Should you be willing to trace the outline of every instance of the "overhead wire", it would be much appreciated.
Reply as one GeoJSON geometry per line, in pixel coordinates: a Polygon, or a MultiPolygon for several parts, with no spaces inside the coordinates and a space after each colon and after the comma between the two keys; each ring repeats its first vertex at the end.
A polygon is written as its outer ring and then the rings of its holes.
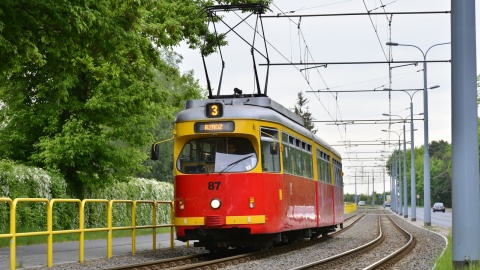
{"type": "MultiPolygon", "coordinates": [[[[297,29],[298,37],[299,38],[298,43],[300,59],[300,62],[307,64],[310,57],[312,60],[312,62],[316,62],[313,57],[309,48],[301,27],[301,21],[302,17],[300,17],[298,23],[296,23],[297,29]],[[301,42],[302,40],[305,45],[304,56],[302,59],[302,47],[301,42]]],[[[306,81],[308,86],[313,90],[310,83],[308,74],[310,73],[305,69],[305,74],[302,73],[301,70],[297,68],[300,72],[306,81]]],[[[315,95],[318,100],[327,113],[331,117],[332,121],[335,117],[331,115],[331,114],[317,95],[315,95]]],[[[326,88],[328,88],[327,84],[325,80],[320,72],[318,68],[315,68],[316,71],[326,88]]],[[[286,14],[279,7],[273,4],[280,12],[282,14],[286,14]]],[[[289,19],[291,23],[295,23],[292,19],[289,19]]],[[[287,13],[293,13],[297,11],[290,11],[287,13]]],[[[338,101],[336,97],[337,109],[338,107],[338,101]]],[[[346,1],[341,1],[342,3],[346,1]]]]}
{"type": "MultiPolygon", "coordinates": [[[[270,42],[260,33],[255,29],[247,22],[245,22],[247,25],[263,38],[265,39],[266,43],[270,46],[282,57],[287,61],[290,63],[294,63],[290,60],[284,55],[270,42]]],[[[333,120],[334,118],[330,113],[329,111],[321,101],[318,96],[317,99],[319,99],[320,103],[327,113],[332,119],[333,120]]],[[[272,3],[279,11],[280,9],[281,14],[285,14],[285,12],[284,12],[273,3],[272,3]]],[[[309,83],[307,81],[307,84],[312,91],[313,89],[309,83]]],[[[302,38],[305,44],[306,44],[305,38],[304,37],[302,33],[302,38]]],[[[296,69],[300,72],[301,72],[299,68],[295,66],[296,69]]],[[[237,13],[233,13],[235,14],[239,17],[242,18],[237,13]]],[[[311,55],[311,54],[308,49],[308,46],[307,48],[308,53],[309,51],[309,55],[311,55]]],[[[295,24],[296,23],[289,19],[291,22],[295,24]]],[[[295,11],[290,11],[293,12],[295,11]]]]}
{"type": "MultiPolygon", "coordinates": [[[[336,89],[359,84],[376,81],[379,80],[383,80],[386,78],[390,78],[390,75],[386,77],[374,78],[372,79],[360,81],[356,81],[351,83],[333,86],[331,86],[327,88],[321,88],[317,90],[319,91],[323,91],[327,92],[336,89]]],[[[390,81],[393,82],[397,82],[402,80],[417,73],[423,70],[415,70],[417,71],[408,72],[400,74],[394,77],[397,79],[390,81]]],[[[389,82],[386,83],[381,85],[373,88],[374,89],[378,89],[382,87],[386,87],[388,83],[389,82]]]]}
{"type": "Polygon", "coordinates": [[[378,33],[377,28],[376,28],[374,23],[372,19],[372,17],[369,13],[373,10],[368,10],[368,8],[365,2],[365,0],[363,0],[364,5],[366,10],[369,15],[368,16],[372,25],[373,28],[378,41],[383,53],[386,60],[388,61],[388,58],[385,52],[385,50],[383,46],[379,36],[378,33]]]}
{"type": "MultiPolygon", "coordinates": [[[[296,25],[297,29],[298,43],[299,51],[299,55],[301,62],[307,64],[311,58],[314,63],[312,55],[305,37],[301,28],[301,16],[297,24],[291,19],[289,19],[292,24],[296,25]],[[301,41],[304,45],[303,54],[302,56],[302,46],[301,41]]],[[[246,22],[249,27],[258,33],[261,37],[265,39],[266,43],[284,59],[290,63],[293,63],[293,50],[292,41],[290,38],[290,60],[282,53],[267,39],[260,33],[250,25],[246,22]]],[[[336,110],[339,114],[338,118],[333,116],[317,94],[313,93],[318,100],[324,109],[332,120],[337,119],[342,119],[340,112],[340,109],[338,101],[338,93],[336,96],[334,95],[336,106],[336,110]]],[[[382,51],[386,59],[387,59],[385,51],[381,43],[378,33],[377,29],[374,24],[370,15],[369,16],[370,20],[372,24],[374,31],[382,49],[382,51]]],[[[313,90],[312,86],[310,82],[310,77],[307,70],[304,75],[299,68],[295,66],[298,71],[302,73],[302,75],[307,83],[308,87],[313,90]]],[[[332,88],[328,86],[320,71],[318,67],[315,69],[320,79],[327,90],[332,88]]],[[[348,138],[348,134],[346,124],[343,131],[337,126],[340,136],[344,141],[343,137],[348,138]]],[[[291,11],[285,12],[273,3],[271,4],[281,12],[279,14],[294,13],[297,11],[291,11]]],[[[387,4],[382,4],[381,6],[374,9],[383,8],[385,11],[385,6],[397,1],[393,1],[387,4]]],[[[298,10],[305,10],[315,8],[316,7],[311,8],[304,8],[298,10]]],[[[347,2],[348,1],[340,1],[332,4],[347,2]]],[[[389,74],[389,78],[391,78],[391,74],[389,74]]],[[[235,14],[240,17],[236,12],[235,14]]],[[[390,21],[387,16],[387,20],[390,21]]],[[[320,7],[322,6],[315,6],[320,7]]]]}
{"type": "MultiPolygon", "coordinates": [[[[315,97],[317,98],[319,102],[330,117],[332,119],[341,120],[342,118],[340,111],[340,105],[338,102],[338,93],[334,95],[336,107],[336,116],[333,116],[330,112],[325,106],[319,96],[314,92],[315,97]]],[[[313,57],[308,47],[308,44],[302,31],[300,26],[302,17],[301,16],[297,24],[298,33],[298,37],[304,39],[302,40],[305,45],[305,61],[299,61],[302,63],[307,63],[310,56],[313,62],[313,57]]],[[[347,140],[348,137],[347,128],[345,124],[343,130],[340,130],[340,126],[337,125],[337,129],[342,140],[347,140]]],[[[326,88],[326,89],[330,89],[318,68],[315,68],[316,72],[326,88]]],[[[308,86],[312,88],[310,83],[309,76],[309,71],[305,68],[305,74],[302,73],[302,75],[306,81],[308,86]]],[[[299,46],[298,44],[299,49],[300,59],[301,59],[302,52],[301,54],[302,47],[299,40],[299,46]]],[[[279,7],[273,4],[279,11],[280,9],[280,14],[286,14],[279,7]]],[[[296,11],[291,11],[288,13],[293,13],[296,11]]],[[[289,19],[293,24],[296,23],[289,19]]],[[[301,9],[304,10],[306,9],[301,9]]]]}
{"type": "MultiPolygon", "coordinates": [[[[370,20],[374,29],[377,39],[378,40],[383,53],[388,62],[392,61],[393,58],[392,53],[392,49],[390,46],[389,49],[388,59],[387,57],[382,43],[379,36],[378,37],[378,33],[377,29],[373,23],[371,16],[369,15],[370,20]]],[[[387,12],[385,8],[386,6],[394,3],[398,1],[396,0],[392,1],[386,4],[384,4],[382,0],[380,0],[380,6],[373,9],[369,10],[365,2],[365,0],[363,0],[364,5],[367,12],[368,13],[381,8],[385,13],[387,12]]],[[[391,29],[393,19],[393,15],[390,16],[390,19],[387,14],[386,16],[385,14],[388,23],[389,35],[388,39],[391,41],[391,29]]],[[[389,86],[388,88],[392,89],[392,72],[391,74],[392,69],[391,64],[388,64],[389,70],[389,86]]],[[[391,94],[390,90],[388,95],[389,101],[389,114],[391,114],[391,94]]],[[[388,137],[389,141],[391,136],[390,132],[388,132],[388,137]]],[[[391,125],[390,123],[388,128],[389,130],[391,129],[391,125]]],[[[386,145],[383,147],[386,148],[386,145]]]]}

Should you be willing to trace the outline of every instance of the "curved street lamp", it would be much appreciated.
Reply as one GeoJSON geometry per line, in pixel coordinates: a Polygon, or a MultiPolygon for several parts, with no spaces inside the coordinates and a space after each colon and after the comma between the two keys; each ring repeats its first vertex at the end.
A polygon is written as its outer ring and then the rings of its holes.
{"type": "MultiPolygon", "coordinates": [[[[399,182],[399,208],[397,213],[400,215],[402,215],[402,196],[401,177],[401,162],[399,157],[398,175],[397,179],[399,182]]],[[[389,132],[397,134],[398,138],[398,152],[399,156],[401,152],[400,148],[401,146],[400,139],[400,134],[395,131],[389,130],[381,130],[384,132],[389,132]]],[[[397,200],[396,198],[397,193],[395,190],[394,194],[395,198],[395,202],[397,200]]],[[[404,163],[404,168],[406,165],[404,161],[404,163]]],[[[404,153],[404,158],[405,156],[405,151],[404,153]]],[[[395,185],[395,189],[396,187],[396,183],[395,185]]]]}
{"type": "Polygon", "coordinates": [[[441,43],[435,44],[429,47],[425,52],[417,46],[408,44],[402,44],[394,42],[387,42],[386,45],[391,46],[405,46],[417,48],[421,52],[423,57],[424,93],[424,211],[424,226],[431,226],[431,211],[426,209],[430,209],[431,205],[430,184],[430,160],[429,153],[428,124],[428,102],[427,79],[427,67],[426,58],[428,53],[432,48],[436,46],[450,44],[450,42],[441,43]]]}
{"type": "MultiPolygon", "coordinates": [[[[407,117],[402,117],[398,115],[388,114],[384,113],[383,116],[394,116],[398,117],[402,120],[403,124],[403,135],[404,149],[404,153],[403,158],[404,156],[404,161],[403,172],[404,170],[403,177],[403,198],[404,202],[403,206],[404,218],[408,218],[408,210],[407,189],[407,182],[406,169],[407,165],[406,158],[406,137],[405,126],[407,119],[407,117]]],[[[412,128],[411,133],[413,134],[413,130],[412,128]]],[[[412,138],[414,137],[413,136],[412,134],[412,138]]],[[[413,115],[412,118],[413,120],[413,115]]]]}
{"type": "MultiPolygon", "coordinates": [[[[410,121],[411,139],[411,221],[416,221],[416,184],[415,159],[414,148],[415,150],[414,141],[414,135],[413,130],[414,132],[413,109],[413,96],[419,91],[425,89],[418,89],[412,93],[405,91],[406,90],[402,91],[409,95],[410,99],[410,117],[411,123],[410,121]]],[[[427,88],[430,89],[435,89],[441,87],[438,85],[434,85],[434,86],[427,88]]],[[[392,89],[386,88],[382,90],[388,91],[392,91],[392,89]]]]}

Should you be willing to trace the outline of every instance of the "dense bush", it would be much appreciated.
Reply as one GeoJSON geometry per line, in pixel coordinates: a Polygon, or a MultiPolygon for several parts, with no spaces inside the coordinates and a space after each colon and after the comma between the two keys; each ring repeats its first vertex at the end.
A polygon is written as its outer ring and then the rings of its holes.
{"type": "MultiPolygon", "coordinates": [[[[169,201],[173,201],[173,186],[171,183],[161,182],[154,180],[139,178],[134,178],[127,182],[118,183],[111,187],[91,194],[90,198],[100,198],[112,200],[146,200],[169,201]]],[[[98,203],[87,204],[86,211],[89,215],[86,219],[87,226],[98,227],[106,226],[106,219],[107,213],[106,205],[102,205],[98,203]]],[[[112,212],[113,220],[113,226],[127,226],[131,224],[131,203],[114,203],[112,212]]],[[[136,220],[136,225],[145,225],[152,224],[152,206],[149,204],[137,203],[136,220]]],[[[157,224],[164,224],[170,222],[170,209],[168,205],[162,204],[158,204],[157,211],[157,224]]]]}
{"type": "MultiPolygon", "coordinates": [[[[68,198],[66,192],[67,188],[65,180],[53,173],[40,169],[15,164],[10,161],[0,161],[0,196],[12,199],[19,198],[45,198],[49,200],[53,198],[68,198]]],[[[138,178],[134,178],[128,182],[118,183],[104,190],[98,190],[87,197],[94,199],[123,200],[150,200],[173,201],[173,184],[138,178]]],[[[27,202],[19,202],[16,208],[16,223],[17,231],[35,231],[46,230],[46,218],[47,207],[45,203],[27,202]]],[[[71,229],[78,228],[79,210],[77,203],[55,203],[53,209],[53,230],[71,229]]],[[[105,227],[107,223],[107,203],[87,203],[85,211],[85,227],[105,227]]],[[[131,203],[113,203],[113,226],[129,226],[131,222],[131,203]]],[[[137,203],[136,221],[137,225],[145,225],[152,224],[152,204],[137,203]]],[[[0,232],[9,232],[9,207],[7,203],[0,203],[0,232]]],[[[168,205],[158,204],[157,215],[157,224],[169,223],[170,209],[168,205]]]]}
{"type": "MultiPolygon", "coordinates": [[[[34,168],[21,165],[17,165],[10,161],[0,161],[0,184],[1,190],[0,196],[12,199],[19,198],[44,198],[48,199],[57,198],[67,198],[65,181],[57,175],[50,173],[38,168],[34,168]]],[[[47,208],[45,203],[29,202],[22,202],[17,205],[17,217],[16,224],[17,228],[42,230],[46,230],[46,216],[47,208]]],[[[63,222],[71,219],[72,205],[59,205],[55,210],[56,217],[54,220],[54,226],[63,228],[68,225],[63,222]]],[[[0,206],[0,231],[5,231],[9,229],[9,205],[3,202],[0,206]]]]}

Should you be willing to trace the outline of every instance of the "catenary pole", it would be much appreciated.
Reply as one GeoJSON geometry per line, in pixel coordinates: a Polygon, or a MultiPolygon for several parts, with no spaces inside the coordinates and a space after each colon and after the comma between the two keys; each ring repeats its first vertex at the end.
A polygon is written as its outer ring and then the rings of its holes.
{"type": "Polygon", "coordinates": [[[452,56],[452,86],[451,90],[452,100],[452,205],[453,209],[452,218],[452,261],[454,268],[464,268],[480,261],[480,235],[478,231],[480,224],[480,212],[477,208],[480,204],[478,135],[478,121],[476,80],[477,76],[476,61],[475,1],[465,1],[451,0],[452,14],[451,18],[452,56]]]}
{"type": "Polygon", "coordinates": [[[403,125],[403,139],[404,151],[403,155],[404,159],[403,165],[404,163],[403,170],[404,168],[403,181],[403,186],[404,184],[403,191],[403,200],[404,206],[403,210],[404,218],[408,218],[408,209],[407,190],[407,177],[406,172],[407,174],[406,150],[406,142],[405,123],[405,119],[402,120],[404,120],[403,125]]]}

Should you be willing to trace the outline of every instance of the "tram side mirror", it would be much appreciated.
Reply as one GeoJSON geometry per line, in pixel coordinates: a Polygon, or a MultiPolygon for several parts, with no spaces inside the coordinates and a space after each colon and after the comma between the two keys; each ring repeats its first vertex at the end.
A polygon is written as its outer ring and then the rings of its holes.
{"type": "Polygon", "coordinates": [[[160,149],[159,144],[156,143],[152,145],[151,150],[151,160],[159,160],[160,154],[160,149]]]}
{"type": "Polygon", "coordinates": [[[274,142],[270,144],[270,154],[273,155],[277,155],[278,153],[278,145],[274,142]]]}

